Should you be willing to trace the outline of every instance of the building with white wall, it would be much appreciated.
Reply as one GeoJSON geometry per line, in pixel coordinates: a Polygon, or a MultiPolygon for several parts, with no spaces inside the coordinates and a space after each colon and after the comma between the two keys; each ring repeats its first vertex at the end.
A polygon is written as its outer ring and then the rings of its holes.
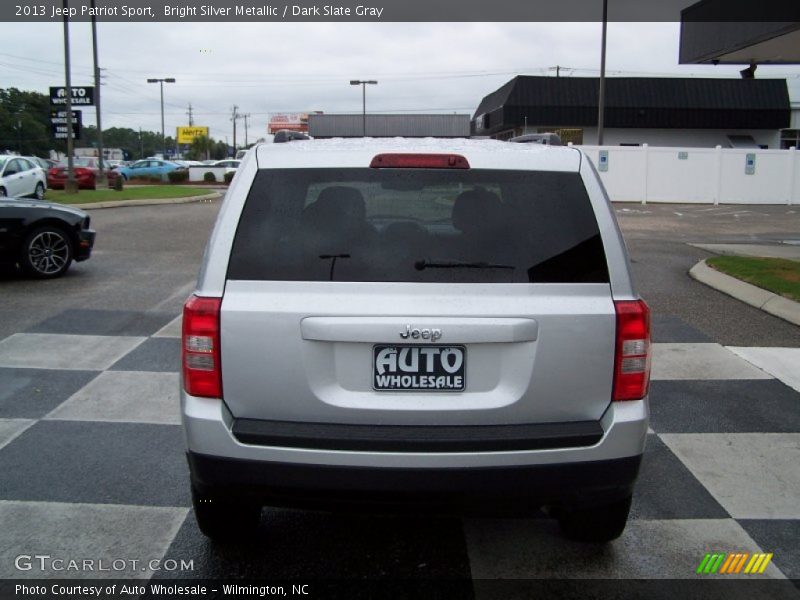
{"type": "Polygon", "coordinates": [[[781,147],[785,149],[792,148],[800,148],[800,102],[793,102],[792,104],[790,124],[788,128],[781,131],[781,147]]]}
{"type": "MultiPolygon", "coordinates": [[[[782,79],[747,79],[623,77],[606,79],[606,99],[604,141],[606,145],[637,145],[689,147],[760,148],[776,149],[781,147],[781,130],[790,127],[790,104],[786,81],[782,79]]],[[[521,134],[554,131],[567,143],[594,145],[597,141],[598,96],[599,84],[598,78],[518,76],[484,98],[472,118],[472,134],[505,139],[521,134]]]]}

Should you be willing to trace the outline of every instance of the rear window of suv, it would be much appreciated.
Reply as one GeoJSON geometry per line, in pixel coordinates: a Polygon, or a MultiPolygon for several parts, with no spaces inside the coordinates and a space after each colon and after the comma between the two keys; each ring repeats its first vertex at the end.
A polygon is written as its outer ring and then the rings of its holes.
{"type": "Polygon", "coordinates": [[[468,169],[365,169],[260,169],[247,197],[236,233],[228,269],[228,280],[486,283],[605,283],[609,281],[604,250],[595,216],[579,173],[468,169]]]}

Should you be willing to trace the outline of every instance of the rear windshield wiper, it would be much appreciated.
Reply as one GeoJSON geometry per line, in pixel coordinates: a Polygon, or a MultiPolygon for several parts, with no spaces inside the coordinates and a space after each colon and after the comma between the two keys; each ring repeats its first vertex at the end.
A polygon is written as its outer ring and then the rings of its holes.
{"type": "Polygon", "coordinates": [[[341,258],[346,259],[352,258],[350,254],[323,254],[318,257],[324,260],[331,260],[330,270],[329,277],[330,281],[333,281],[335,268],[337,259],[341,258]]]}
{"type": "Polygon", "coordinates": [[[484,262],[468,262],[446,261],[446,262],[419,260],[414,263],[415,269],[420,271],[428,268],[453,269],[457,268],[478,269],[515,269],[516,267],[511,265],[499,264],[484,262]]]}

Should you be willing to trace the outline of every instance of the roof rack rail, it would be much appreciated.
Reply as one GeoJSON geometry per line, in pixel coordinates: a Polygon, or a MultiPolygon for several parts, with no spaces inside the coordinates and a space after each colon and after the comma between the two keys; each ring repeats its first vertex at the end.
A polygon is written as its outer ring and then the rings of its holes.
{"type": "Polygon", "coordinates": [[[309,140],[310,137],[301,132],[283,129],[284,130],[278,130],[274,135],[273,143],[281,143],[293,141],[304,140],[309,140]]]}
{"type": "Polygon", "coordinates": [[[507,141],[517,143],[536,143],[544,145],[559,146],[563,145],[561,139],[557,133],[538,133],[536,134],[525,134],[511,138],[507,141]]]}

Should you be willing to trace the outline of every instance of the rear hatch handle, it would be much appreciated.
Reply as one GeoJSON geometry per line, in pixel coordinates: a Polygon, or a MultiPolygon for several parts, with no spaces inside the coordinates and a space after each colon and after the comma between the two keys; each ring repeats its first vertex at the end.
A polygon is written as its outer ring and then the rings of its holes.
{"type": "Polygon", "coordinates": [[[395,317],[305,317],[300,324],[302,339],[313,341],[369,343],[385,343],[390,342],[419,344],[430,343],[516,343],[536,341],[538,337],[538,322],[529,318],[474,318],[401,316],[395,317]]]}

